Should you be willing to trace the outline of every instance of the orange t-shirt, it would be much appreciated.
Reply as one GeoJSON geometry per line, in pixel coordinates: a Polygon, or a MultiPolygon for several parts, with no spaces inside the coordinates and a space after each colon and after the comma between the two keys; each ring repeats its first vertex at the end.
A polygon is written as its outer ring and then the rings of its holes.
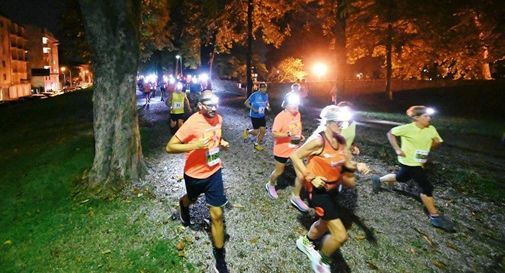
{"type": "Polygon", "coordinates": [[[318,155],[314,155],[309,157],[307,165],[307,171],[311,173],[312,175],[325,177],[327,183],[335,183],[339,181],[341,176],[341,171],[346,159],[345,154],[345,144],[339,144],[337,149],[333,148],[323,132],[318,136],[323,138],[324,143],[322,152],[318,155]]]}
{"type": "Polygon", "coordinates": [[[222,124],[222,117],[217,114],[212,118],[207,118],[199,112],[192,115],[178,130],[175,135],[182,143],[192,143],[197,141],[204,136],[210,136],[211,138],[208,149],[197,149],[186,153],[186,158],[184,172],[188,176],[199,179],[204,179],[209,177],[221,168],[220,152],[219,147],[222,134],[221,130],[222,124]]]}
{"type": "MultiPolygon", "coordinates": [[[[272,132],[286,133],[289,131],[294,135],[301,135],[302,129],[301,116],[299,112],[294,115],[286,110],[282,110],[275,118],[272,127],[272,132]]],[[[273,154],[279,157],[288,158],[294,150],[296,150],[299,146],[290,143],[291,137],[279,137],[275,138],[273,150],[273,154]]]]}

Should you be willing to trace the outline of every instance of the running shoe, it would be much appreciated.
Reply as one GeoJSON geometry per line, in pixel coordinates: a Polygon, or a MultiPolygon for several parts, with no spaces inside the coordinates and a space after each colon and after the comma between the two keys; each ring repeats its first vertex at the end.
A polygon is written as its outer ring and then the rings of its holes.
{"type": "Polygon", "coordinates": [[[381,185],[380,177],[378,176],[372,176],[372,189],[374,193],[378,193],[380,191],[381,185]]]}
{"type": "Polygon", "coordinates": [[[312,268],[315,273],[330,273],[331,271],[331,269],[329,265],[321,261],[317,261],[317,262],[312,261],[311,266],[312,264],[312,268]]]}
{"type": "Polygon", "coordinates": [[[264,149],[265,148],[261,145],[257,143],[254,143],[254,148],[258,151],[263,151],[264,149]]]}
{"type": "Polygon", "coordinates": [[[309,211],[309,208],[305,203],[300,197],[291,196],[290,201],[290,202],[294,207],[300,211],[300,212],[305,213],[309,211]]]}
{"type": "Polygon", "coordinates": [[[248,129],[244,129],[244,130],[242,134],[243,142],[246,143],[248,141],[249,137],[248,129]]]}
{"type": "Polygon", "coordinates": [[[455,232],[454,224],[446,217],[442,215],[438,216],[430,216],[429,218],[430,222],[434,227],[439,228],[447,232],[455,232]]]}
{"type": "Polygon", "coordinates": [[[265,187],[267,191],[267,192],[272,199],[277,199],[278,197],[277,193],[275,189],[275,186],[271,185],[270,183],[266,183],[265,187]]]}
{"type": "Polygon", "coordinates": [[[224,249],[223,249],[220,251],[213,249],[213,252],[215,260],[214,269],[215,273],[229,273],[229,271],[227,267],[227,264],[225,260],[225,256],[224,249]]]}
{"type": "Polygon", "coordinates": [[[296,245],[298,249],[304,253],[310,260],[312,264],[316,263],[320,263],[321,257],[320,253],[316,250],[315,251],[314,245],[310,242],[306,236],[300,236],[296,241],[296,245]]]}
{"type": "Polygon", "coordinates": [[[190,216],[189,207],[184,207],[181,200],[179,200],[179,207],[180,211],[179,215],[181,223],[184,226],[189,226],[190,224],[190,216]]]}

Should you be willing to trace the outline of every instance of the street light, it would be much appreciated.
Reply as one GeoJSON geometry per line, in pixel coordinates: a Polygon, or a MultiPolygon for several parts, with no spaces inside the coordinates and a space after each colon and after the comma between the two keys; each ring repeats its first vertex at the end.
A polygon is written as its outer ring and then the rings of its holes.
{"type": "Polygon", "coordinates": [[[181,55],[177,55],[175,56],[176,60],[176,69],[175,74],[178,75],[179,75],[178,72],[178,65],[180,61],[180,67],[181,73],[180,73],[181,75],[183,71],[182,64],[182,57],[181,55]]]}
{"type": "Polygon", "coordinates": [[[318,80],[321,80],[321,77],[325,75],[327,72],[327,68],[326,64],[320,63],[316,63],[313,67],[313,72],[318,76],[318,80]]]}
{"type": "Polygon", "coordinates": [[[66,80],[64,71],[66,70],[66,67],[61,67],[60,69],[63,75],[63,88],[65,86],[66,80]]]}

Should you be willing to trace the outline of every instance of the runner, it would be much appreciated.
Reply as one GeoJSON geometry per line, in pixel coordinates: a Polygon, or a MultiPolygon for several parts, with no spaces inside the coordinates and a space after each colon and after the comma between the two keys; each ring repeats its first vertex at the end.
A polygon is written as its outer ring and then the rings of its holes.
{"type": "MultiPolygon", "coordinates": [[[[360,155],[360,150],[355,143],[356,131],[356,122],[351,118],[353,110],[352,111],[353,106],[351,102],[345,101],[341,101],[336,105],[340,107],[345,111],[349,111],[349,117],[350,121],[349,125],[341,130],[341,134],[344,138],[346,142],[346,147],[350,153],[354,156],[360,155]]],[[[364,163],[357,163],[356,168],[357,166],[357,171],[364,174],[368,174],[370,170],[368,166],[364,163]]]]}
{"type": "Polygon", "coordinates": [[[312,269],[317,273],[330,272],[330,256],[349,238],[345,227],[340,219],[341,210],[336,201],[338,197],[338,185],[342,184],[346,187],[354,187],[355,183],[354,175],[355,165],[351,162],[351,158],[345,147],[345,139],[340,135],[341,129],[348,125],[349,119],[348,113],[340,107],[331,105],[324,107],[320,114],[322,131],[318,130],[297,150],[290,157],[297,171],[303,175],[311,206],[314,208],[319,219],[313,223],[307,234],[296,240],[297,248],[307,255],[311,261],[312,269]],[[314,249],[313,241],[318,239],[329,231],[329,235],[323,240],[320,252],[314,249]],[[305,166],[304,159],[308,160],[305,166]]]}
{"type": "Polygon", "coordinates": [[[182,91],[183,87],[182,83],[177,83],[175,91],[172,94],[167,100],[167,105],[170,109],[170,129],[173,135],[183,124],[185,117],[185,109],[187,109],[190,114],[192,111],[187,97],[185,92],[182,91]]]}
{"type": "Polygon", "coordinates": [[[386,175],[381,177],[377,176],[372,177],[373,192],[378,193],[381,186],[381,182],[385,182],[391,185],[397,182],[406,182],[412,178],[421,189],[420,197],[422,202],[429,214],[429,221],[433,226],[449,232],[454,232],[454,225],[448,218],[440,214],[435,206],[435,202],[432,194],[434,187],[428,180],[424,165],[427,161],[430,150],[438,147],[443,141],[434,126],[430,125],[431,117],[434,113],[433,109],[423,106],[412,106],[406,112],[407,116],[413,121],[410,123],[392,128],[387,134],[388,139],[391,145],[397,154],[400,165],[400,171],[386,175]],[[398,144],[397,137],[401,137],[401,148],[398,144]]]}
{"type": "Polygon", "coordinates": [[[259,91],[254,92],[250,96],[244,103],[245,106],[250,109],[249,115],[251,119],[253,129],[245,129],[243,133],[243,138],[246,142],[250,135],[255,137],[254,148],[259,151],[264,151],[263,143],[263,139],[266,132],[266,127],[265,110],[270,111],[270,107],[269,100],[267,92],[267,84],[264,82],[259,82],[259,91]]]}
{"type": "MultiPolygon", "coordinates": [[[[300,143],[305,139],[302,133],[302,129],[301,116],[298,110],[298,106],[300,102],[299,96],[293,93],[286,97],[286,101],[281,104],[286,108],[275,117],[272,127],[272,135],[274,139],[274,144],[273,151],[275,162],[275,167],[270,176],[269,181],[265,186],[269,196],[273,199],[277,199],[278,195],[275,188],[278,178],[284,171],[286,163],[293,151],[297,149],[300,143]]],[[[292,205],[302,212],[306,212],[309,210],[308,206],[304,203],[300,197],[300,192],[302,187],[301,178],[300,180],[301,174],[297,172],[297,176],[295,179],[295,184],[290,201],[292,205]]]]}
{"type": "Polygon", "coordinates": [[[196,201],[200,194],[204,193],[210,211],[211,223],[211,231],[213,242],[213,252],[215,259],[214,271],[218,273],[227,273],[228,271],[225,259],[224,238],[223,207],[228,201],[224,193],[223,183],[221,169],[220,148],[229,148],[229,143],[222,139],[222,117],[217,113],[218,99],[210,90],[205,90],[201,95],[199,99],[198,106],[199,111],[191,116],[176,133],[170,140],[166,147],[167,153],[186,153],[186,160],[184,170],[184,178],[187,193],[179,199],[181,223],[185,226],[190,225],[190,215],[189,206],[196,201]]]}

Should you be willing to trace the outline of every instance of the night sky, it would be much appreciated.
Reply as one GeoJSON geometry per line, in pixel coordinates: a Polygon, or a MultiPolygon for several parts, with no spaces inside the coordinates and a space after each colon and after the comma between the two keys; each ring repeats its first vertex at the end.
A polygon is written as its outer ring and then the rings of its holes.
{"type": "Polygon", "coordinates": [[[54,34],[58,32],[59,30],[58,22],[64,1],[58,0],[0,0],[0,10],[2,14],[17,23],[24,24],[33,24],[41,27],[45,27],[54,34]]]}

